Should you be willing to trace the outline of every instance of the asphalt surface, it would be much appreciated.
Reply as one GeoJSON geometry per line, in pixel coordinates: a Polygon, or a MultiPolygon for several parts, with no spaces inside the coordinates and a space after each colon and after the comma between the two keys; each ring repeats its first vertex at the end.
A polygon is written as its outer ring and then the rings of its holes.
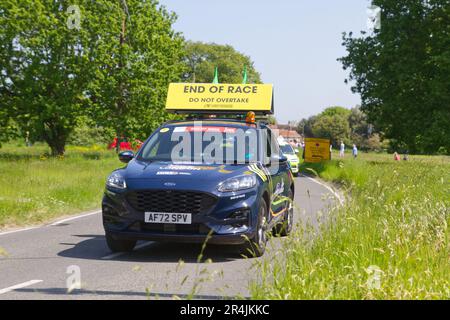
{"type": "MultiPolygon", "coordinates": [[[[241,258],[234,248],[225,246],[207,246],[201,263],[197,263],[201,245],[139,242],[138,247],[131,253],[112,254],[106,246],[100,212],[94,212],[35,228],[0,234],[0,300],[9,299],[170,299],[176,296],[180,298],[213,299],[236,296],[245,298],[250,295],[248,286],[251,281],[257,281],[258,263],[266,259],[269,263],[278,256],[285,238],[271,238],[267,253],[261,258],[241,258]]],[[[338,197],[325,185],[306,177],[297,177],[296,181],[295,204],[295,224],[300,225],[308,221],[317,227],[324,219],[329,208],[338,203],[338,197]]]]}

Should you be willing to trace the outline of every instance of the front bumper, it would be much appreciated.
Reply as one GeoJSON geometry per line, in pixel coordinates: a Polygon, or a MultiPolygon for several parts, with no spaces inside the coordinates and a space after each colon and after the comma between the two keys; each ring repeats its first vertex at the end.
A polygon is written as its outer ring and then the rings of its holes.
{"type": "Polygon", "coordinates": [[[115,239],[137,240],[141,240],[165,242],[194,243],[203,243],[206,241],[210,244],[235,245],[243,244],[254,237],[254,233],[250,232],[247,232],[235,234],[212,235],[208,236],[209,235],[176,234],[160,233],[136,232],[118,231],[114,230],[114,231],[108,230],[109,234],[115,239]]]}
{"type": "Polygon", "coordinates": [[[105,231],[115,239],[122,239],[179,242],[202,243],[208,238],[208,243],[217,244],[243,244],[255,236],[259,200],[257,188],[235,193],[224,193],[217,197],[217,202],[206,212],[192,214],[192,224],[188,225],[176,224],[161,224],[144,222],[144,212],[135,210],[127,199],[127,192],[115,192],[111,190],[106,190],[102,202],[102,208],[103,224],[105,231]],[[232,215],[245,210],[245,218],[232,215]]]}
{"type": "Polygon", "coordinates": [[[299,171],[299,163],[297,162],[294,163],[290,162],[290,168],[293,173],[298,173],[299,171]]]}

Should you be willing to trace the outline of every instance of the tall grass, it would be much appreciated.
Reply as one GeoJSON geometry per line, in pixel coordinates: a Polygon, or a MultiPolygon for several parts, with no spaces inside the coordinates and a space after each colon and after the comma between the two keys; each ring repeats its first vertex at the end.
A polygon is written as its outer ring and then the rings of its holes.
{"type": "Polygon", "coordinates": [[[102,193],[107,175],[114,169],[121,166],[114,153],[95,146],[90,148],[80,147],[69,147],[65,157],[55,158],[48,157],[47,147],[39,145],[28,148],[7,145],[0,149],[0,228],[39,223],[60,216],[100,207],[102,193]]]}
{"type": "Polygon", "coordinates": [[[285,255],[273,262],[262,264],[261,269],[263,277],[261,282],[253,283],[251,289],[253,298],[276,299],[450,299],[450,247],[449,243],[450,203],[450,159],[445,157],[411,157],[409,161],[394,162],[389,155],[367,155],[360,159],[335,160],[319,165],[303,165],[303,171],[316,172],[321,178],[341,185],[348,195],[345,206],[332,211],[333,222],[322,226],[320,233],[312,237],[304,237],[304,229],[286,242],[285,255]]]}

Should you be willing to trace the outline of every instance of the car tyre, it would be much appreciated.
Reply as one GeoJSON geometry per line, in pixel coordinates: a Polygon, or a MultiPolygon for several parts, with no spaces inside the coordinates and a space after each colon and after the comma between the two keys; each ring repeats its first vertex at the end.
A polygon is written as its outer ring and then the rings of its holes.
{"type": "Polygon", "coordinates": [[[290,201],[286,201],[285,213],[283,219],[280,223],[276,225],[274,229],[274,233],[275,235],[284,237],[289,235],[291,233],[293,226],[294,213],[293,204],[293,194],[291,189],[288,194],[288,199],[289,197],[290,201]]]}
{"type": "Polygon", "coordinates": [[[261,257],[264,253],[266,248],[268,237],[267,227],[268,223],[268,207],[266,201],[263,199],[261,199],[261,203],[259,211],[258,216],[257,230],[254,237],[251,239],[247,239],[246,243],[241,246],[241,254],[247,257],[261,257]]]}
{"type": "Polygon", "coordinates": [[[109,248],[112,252],[131,252],[134,248],[136,244],[137,240],[131,240],[117,239],[113,238],[113,237],[110,233],[106,232],[105,235],[106,241],[109,248]]]}

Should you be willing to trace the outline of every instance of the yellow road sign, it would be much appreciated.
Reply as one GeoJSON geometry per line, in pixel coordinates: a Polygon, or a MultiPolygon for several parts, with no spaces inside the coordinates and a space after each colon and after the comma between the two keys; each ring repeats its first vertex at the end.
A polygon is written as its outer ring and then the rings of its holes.
{"type": "Polygon", "coordinates": [[[305,162],[313,163],[320,162],[326,160],[330,160],[331,157],[330,152],[330,139],[309,138],[305,138],[305,162]]]}
{"type": "Polygon", "coordinates": [[[206,112],[211,113],[215,111],[220,112],[232,112],[241,111],[239,112],[253,111],[257,113],[262,113],[269,114],[273,113],[273,86],[270,84],[223,84],[201,83],[170,83],[166,103],[166,110],[174,112],[206,112]]]}

